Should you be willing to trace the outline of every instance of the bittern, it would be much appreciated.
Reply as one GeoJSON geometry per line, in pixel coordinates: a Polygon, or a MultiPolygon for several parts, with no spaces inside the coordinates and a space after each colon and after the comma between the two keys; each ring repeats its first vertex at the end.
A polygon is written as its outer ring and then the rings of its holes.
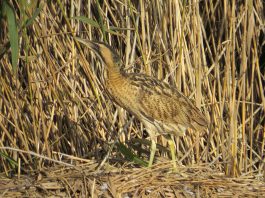
{"type": "Polygon", "coordinates": [[[157,79],[144,74],[126,73],[122,70],[122,62],[118,54],[108,45],[101,42],[93,42],[76,37],[77,40],[92,50],[102,61],[106,67],[105,87],[111,99],[120,106],[128,111],[142,122],[150,136],[151,141],[150,156],[148,165],[152,167],[156,149],[155,137],[160,134],[166,134],[170,148],[173,165],[176,170],[176,161],[174,144],[173,139],[167,137],[170,135],[180,136],[184,135],[187,128],[193,129],[197,131],[201,131],[207,129],[208,122],[206,118],[192,102],[178,90],[157,79]]]}

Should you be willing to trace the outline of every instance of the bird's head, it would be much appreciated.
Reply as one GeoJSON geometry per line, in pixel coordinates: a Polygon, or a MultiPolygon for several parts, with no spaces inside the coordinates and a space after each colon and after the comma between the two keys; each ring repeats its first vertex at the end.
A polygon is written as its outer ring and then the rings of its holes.
{"type": "Polygon", "coordinates": [[[77,41],[78,41],[86,46],[94,52],[103,62],[107,67],[107,68],[110,67],[120,69],[120,66],[121,60],[118,54],[108,45],[104,43],[100,42],[95,42],[79,38],[80,37],[75,37],[77,41]]]}

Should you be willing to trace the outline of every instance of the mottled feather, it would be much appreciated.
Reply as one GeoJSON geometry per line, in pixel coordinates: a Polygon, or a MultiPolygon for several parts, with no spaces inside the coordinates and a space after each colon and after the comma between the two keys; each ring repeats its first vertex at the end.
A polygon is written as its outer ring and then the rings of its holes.
{"type": "Polygon", "coordinates": [[[150,123],[154,123],[156,126],[156,133],[168,133],[178,135],[183,135],[185,128],[191,128],[200,131],[207,128],[208,122],[199,110],[189,99],[176,89],[171,87],[166,83],[146,75],[142,74],[124,74],[115,82],[112,80],[108,80],[107,85],[107,90],[109,90],[109,95],[121,106],[133,114],[139,119],[145,121],[145,124],[150,123]],[[120,86],[116,86],[119,81],[120,86]]]}

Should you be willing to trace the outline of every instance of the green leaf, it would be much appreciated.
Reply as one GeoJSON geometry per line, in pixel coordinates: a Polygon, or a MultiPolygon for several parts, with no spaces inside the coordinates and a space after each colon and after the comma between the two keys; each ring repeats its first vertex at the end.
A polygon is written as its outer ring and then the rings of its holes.
{"type": "MultiPolygon", "coordinates": [[[[75,16],[77,17],[72,17],[72,19],[76,19],[83,22],[84,23],[85,23],[92,26],[93,27],[99,28],[101,31],[102,29],[107,32],[118,36],[122,36],[122,35],[110,29],[109,29],[105,26],[104,25],[101,30],[101,26],[97,23],[99,22],[97,22],[92,19],[88,18],[84,16],[75,16]]],[[[112,28],[114,29],[118,29],[120,28],[114,27],[112,28]]]]}
{"type": "Polygon", "coordinates": [[[11,5],[5,0],[3,2],[2,13],[7,17],[8,27],[8,32],[10,41],[11,49],[12,65],[14,73],[15,72],[17,68],[19,54],[18,37],[18,33],[16,21],[15,14],[15,12],[11,5]]]}
{"type": "Polygon", "coordinates": [[[13,159],[3,152],[0,152],[0,156],[7,160],[10,164],[12,167],[13,168],[18,167],[18,163],[13,159]]]}
{"type": "Polygon", "coordinates": [[[72,19],[76,19],[83,22],[84,23],[91,25],[91,26],[99,28],[99,24],[95,21],[92,19],[88,18],[84,16],[75,16],[77,17],[72,17],[72,19]]]}
{"type": "Polygon", "coordinates": [[[41,7],[37,8],[34,12],[31,18],[27,19],[26,23],[25,23],[24,27],[27,27],[31,25],[34,21],[41,11],[43,7],[42,5],[41,7]]]}
{"type": "Polygon", "coordinates": [[[119,142],[117,143],[116,143],[118,150],[129,160],[146,167],[148,166],[148,163],[139,158],[133,153],[123,144],[119,142]]]}

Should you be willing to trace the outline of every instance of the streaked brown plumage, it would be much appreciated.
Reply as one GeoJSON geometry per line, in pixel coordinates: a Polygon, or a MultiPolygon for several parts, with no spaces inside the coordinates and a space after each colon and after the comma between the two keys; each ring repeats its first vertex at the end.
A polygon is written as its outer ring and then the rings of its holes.
{"type": "MultiPolygon", "coordinates": [[[[189,99],[176,89],[171,87],[167,84],[159,80],[143,74],[126,73],[121,70],[121,61],[118,55],[112,48],[105,44],[100,42],[93,42],[79,38],[76,38],[77,40],[91,49],[98,55],[106,66],[107,74],[105,81],[105,86],[109,96],[119,105],[137,117],[145,126],[149,134],[152,141],[150,158],[149,162],[149,166],[152,165],[156,147],[154,139],[157,134],[170,134],[178,136],[182,136],[187,128],[191,128],[197,131],[207,130],[208,122],[204,115],[199,110],[189,99]]],[[[170,139],[169,142],[171,149],[173,163],[176,168],[174,145],[170,139]]]]}

